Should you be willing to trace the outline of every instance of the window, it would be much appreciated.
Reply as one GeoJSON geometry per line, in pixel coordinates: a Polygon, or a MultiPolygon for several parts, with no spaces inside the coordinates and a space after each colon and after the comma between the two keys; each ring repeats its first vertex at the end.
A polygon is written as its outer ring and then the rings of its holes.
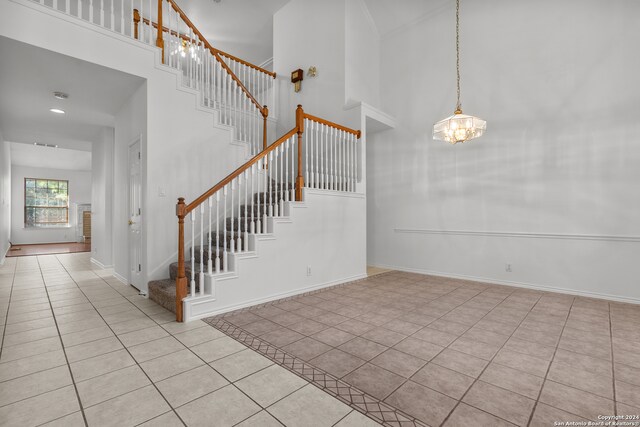
{"type": "Polygon", "coordinates": [[[69,219],[68,210],[69,206],[68,187],[68,181],[64,180],[25,178],[25,208],[24,215],[25,227],[53,227],[68,226],[69,219]]]}

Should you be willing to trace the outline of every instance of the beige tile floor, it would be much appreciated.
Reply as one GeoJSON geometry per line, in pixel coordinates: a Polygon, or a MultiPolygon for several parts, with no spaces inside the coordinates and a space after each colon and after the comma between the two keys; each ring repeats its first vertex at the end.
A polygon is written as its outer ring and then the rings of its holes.
{"type": "Polygon", "coordinates": [[[376,424],[356,411],[297,376],[200,321],[184,324],[175,323],[172,314],[90,263],[88,254],[65,254],[7,259],[0,269],[0,334],[3,339],[0,354],[0,425],[5,426],[158,426],[319,426],[362,427],[376,424]]]}
{"type": "MultiPolygon", "coordinates": [[[[250,337],[253,348],[277,348],[281,351],[262,352],[278,361],[283,353],[295,358],[286,364],[298,372],[305,364],[323,371],[304,375],[319,384],[339,391],[356,406],[361,406],[362,396],[345,392],[352,387],[431,426],[554,426],[554,421],[598,422],[600,416],[640,417],[640,306],[597,299],[461,280],[393,271],[354,282],[218,316],[211,324],[238,337],[250,337]],[[341,388],[333,385],[336,381],[342,382],[341,388]]],[[[382,413],[370,399],[365,409],[375,418],[382,413]]],[[[640,418],[630,418],[627,425],[640,425],[640,418]]]]}

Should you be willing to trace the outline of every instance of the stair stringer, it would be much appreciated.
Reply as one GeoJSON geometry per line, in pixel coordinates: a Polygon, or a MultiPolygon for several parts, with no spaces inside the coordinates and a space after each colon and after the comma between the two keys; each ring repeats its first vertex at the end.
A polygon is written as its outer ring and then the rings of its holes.
{"type": "Polygon", "coordinates": [[[186,321],[207,317],[274,300],[366,277],[366,224],[364,220],[366,211],[366,200],[364,194],[338,192],[334,191],[305,189],[303,193],[304,202],[285,202],[285,213],[289,216],[269,218],[267,234],[249,235],[249,252],[228,254],[230,271],[205,276],[205,289],[210,295],[188,297],[182,302],[186,321]],[[307,276],[307,266],[311,267],[311,275],[307,276]]]}

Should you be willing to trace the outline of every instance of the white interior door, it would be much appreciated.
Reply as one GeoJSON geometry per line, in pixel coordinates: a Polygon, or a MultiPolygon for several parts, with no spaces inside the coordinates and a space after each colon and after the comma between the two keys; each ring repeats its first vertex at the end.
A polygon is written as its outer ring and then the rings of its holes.
{"type": "Polygon", "coordinates": [[[143,289],[142,264],[142,219],[141,204],[142,184],[141,157],[140,140],[138,140],[129,147],[129,193],[128,212],[129,218],[128,222],[129,226],[129,283],[138,289],[143,289]]]}

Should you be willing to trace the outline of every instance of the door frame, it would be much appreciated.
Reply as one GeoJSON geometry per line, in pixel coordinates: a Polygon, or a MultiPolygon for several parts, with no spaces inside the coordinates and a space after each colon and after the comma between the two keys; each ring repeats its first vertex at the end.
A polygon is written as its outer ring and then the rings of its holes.
{"type": "MultiPolygon", "coordinates": [[[[145,182],[143,174],[144,169],[143,160],[143,137],[140,133],[127,144],[127,200],[126,204],[127,220],[130,220],[129,213],[131,212],[130,205],[130,201],[131,175],[130,171],[131,159],[131,149],[135,144],[139,144],[140,156],[139,168],[140,178],[140,204],[141,208],[140,219],[141,223],[140,232],[140,250],[141,268],[140,272],[142,277],[143,284],[144,286],[146,267],[144,262],[145,246],[145,220],[146,214],[144,206],[145,182]]],[[[127,230],[127,284],[135,288],[142,293],[146,294],[144,287],[133,283],[131,275],[131,254],[132,248],[130,231],[128,225],[127,230]]]]}

